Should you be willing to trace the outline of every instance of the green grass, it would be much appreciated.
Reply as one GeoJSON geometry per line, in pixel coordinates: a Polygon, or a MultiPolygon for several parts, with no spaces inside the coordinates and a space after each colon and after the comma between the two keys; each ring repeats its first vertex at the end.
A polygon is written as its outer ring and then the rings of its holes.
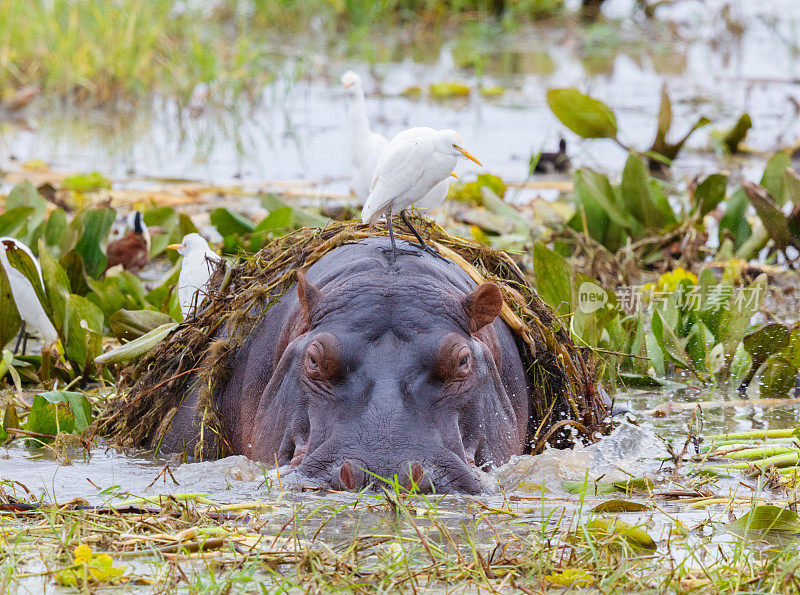
{"type": "Polygon", "coordinates": [[[210,84],[212,92],[226,96],[259,89],[276,70],[277,53],[293,57],[297,46],[343,36],[359,44],[366,56],[371,54],[368,36],[382,28],[412,23],[425,25],[502,17],[509,23],[552,15],[561,10],[562,0],[521,0],[505,3],[501,0],[384,0],[366,3],[359,0],[252,0],[248,2],[189,3],[171,0],[7,0],[0,4],[0,99],[10,96],[14,90],[33,83],[60,96],[102,104],[122,98],[135,99],[158,93],[187,99],[198,83],[210,84]]]}
{"type": "MultiPolygon", "coordinates": [[[[275,592],[281,589],[321,592],[374,593],[429,589],[540,592],[562,592],[565,587],[592,587],[602,592],[636,591],[721,592],[739,591],[796,592],[800,586],[796,543],[779,549],[734,539],[721,547],[697,536],[698,528],[673,527],[659,537],[657,551],[636,549],[619,536],[587,531],[587,515],[580,512],[581,495],[565,505],[552,502],[549,497],[511,498],[493,507],[474,499],[432,498],[389,489],[380,494],[328,498],[323,495],[306,495],[299,504],[273,487],[267,498],[233,510],[200,496],[151,498],[139,509],[110,515],[109,510],[82,510],[45,504],[31,513],[0,513],[2,563],[0,567],[0,591],[50,588],[66,568],[76,568],[74,550],[83,543],[91,548],[94,557],[107,553],[128,584],[164,592],[174,589],[216,593],[237,592],[275,592]]],[[[1,482],[3,492],[22,500],[32,500],[18,484],[1,482]]],[[[718,508],[701,526],[720,527],[728,515],[718,508]]],[[[112,590],[112,581],[94,580],[77,587],[112,590]]],[[[645,514],[637,525],[647,529],[654,521],[645,514]]]]}
{"type": "Polygon", "coordinates": [[[243,14],[224,23],[199,13],[180,11],[177,0],[117,0],[110,2],[99,0],[8,0],[0,4],[0,88],[7,92],[22,85],[37,84],[60,95],[102,103],[121,98],[134,98],[165,91],[188,95],[197,84],[203,82],[237,90],[264,82],[269,73],[256,34],[243,14]]]}

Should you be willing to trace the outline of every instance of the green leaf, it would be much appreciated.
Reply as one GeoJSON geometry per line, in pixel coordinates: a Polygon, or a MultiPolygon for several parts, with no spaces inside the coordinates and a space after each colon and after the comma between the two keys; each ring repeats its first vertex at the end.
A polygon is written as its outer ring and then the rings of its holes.
{"type": "Polygon", "coordinates": [[[66,304],[71,292],[71,284],[65,271],[51,255],[44,246],[44,241],[40,240],[39,248],[40,260],[46,295],[52,311],[52,321],[63,341],[66,316],[66,304]]]}
{"type": "Polygon", "coordinates": [[[62,185],[65,189],[82,194],[95,191],[102,189],[106,189],[111,187],[111,181],[100,173],[96,172],[91,172],[87,174],[77,174],[66,177],[62,180],[62,185]]]}
{"type": "Polygon", "coordinates": [[[48,317],[51,317],[49,302],[46,298],[40,275],[35,263],[27,253],[16,245],[10,247],[6,247],[6,255],[10,265],[25,276],[33,288],[48,317]]]}
{"type": "Polygon", "coordinates": [[[644,374],[620,373],[619,378],[624,385],[630,388],[641,388],[645,389],[650,388],[659,388],[665,385],[664,381],[649,375],[644,374]]]}
{"type": "Polygon", "coordinates": [[[11,287],[4,269],[1,265],[0,268],[0,350],[16,337],[21,327],[21,320],[11,291],[11,287]]]}
{"type": "Polygon", "coordinates": [[[692,194],[692,198],[695,205],[695,209],[703,216],[714,210],[718,204],[725,200],[728,177],[722,174],[711,174],[702,181],[694,190],[692,194]]]}
{"type": "Polygon", "coordinates": [[[98,278],[105,270],[107,263],[107,259],[101,247],[107,236],[116,216],[114,210],[109,208],[93,209],[86,212],[81,219],[83,231],[75,249],[81,255],[88,275],[93,278],[98,278]]]}
{"type": "Polygon", "coordinates": [[[294,226],[294,211],[289,207],[282,207],[272,212],[257,225],[252,231],[251,246],[251,251],[256,252],[261,248],[267,236],[271,234],[277,234],[284,233],[289,230],[294,226]]]}
{"type": "Polygon", "coordinates": [[[596,538],[619,538],[632,548],[653,551],[657,549],[655,541],[643,530],[637,527],[616,518],[603,518],[590,521],[585,525],[587,531],[596,538]]]}
{"type": "Polygon", "coordinates": [[[168,315],[160,312],[149,310],[138,310],[134,311],[122,309],[112,314],[110,318],[110,327],[115,336],[118,340],[128,342],[144,335],[165,324],[168,324],[176,322],[168,315]]]}
{"type": "Polygon", "coordinates": [[[662,313],[658,310],[653,311],[652,326],[652,331],[655,338],[665,354],[676,363],[687,369],[692,370],[693,365],[687,354],[683,343],[675,333],[673,329],[664,322],[662,313]]]}
{"type": "Polygon", "coordinates": [[[538,241],[534,243],[533,256],[533,266],[536,279],[536,291],[540,298],[554,309],[558,309],[561,304],[571,305],[572,292],[571,281],[572,270],[565,258],[556,252],[547,248],[543,242],[538,241]]]}
{"type": "Polygon", "coordinates": [[[617,492],[630,493],[637,490],[643,490],[648,491],[652,489],[653,484],[647,477],[638,477],[612,482],[596,482],[576,481],[566,481],[562,482],[561,486],[567,493],[574,494],[581,494],[585,491],[587,495],[599,495],[617,492]]]}
{"type": "Polygon", "coordinates": [[[736,520],[725,525],[726,531],[747,538],[760,538],[772,533],[800,534],[800,520],[797,513],[791,510],[771,505],[758,505],[736,520]]]}
{"type": "Polygon", "coordinates": [[[599,513],[630,512],[639,512],[650,509],[647,505],[641,503],[616,499],[610,499],[599,504],[592,509],[592,512],[599,513]]]}
{"type": "Polygon", "coordinates": [[[277,195],[269,192],[261,197],[261,205],[271,213],[281,208],[288,207],[293,210],[295,224],[301,227],[323,227],[328,223],[329,219],[308,209],[297,208],[289,205],[277,195]]]}
{"type": "Polygon", "coordinates": [[[67,359],[80,369],[82,374],[90,373],[95,357],[102,351],[102,333],[104,318],[102,311],[87,299],[71,293],[65,306],[65,326],[64,333],[66,337],[65,352],[67,359]]]}
{"type": "Polygon", "coordinates": [[[583,138],[617,138],[617,121],[612,111],[602,102],[581,93],[575,88],[563,88],[561,89],[552,89],[547,92],[547,101],[550,108],[559,120],[572,131],[583,138]]]}
{"type": "MultiPolygon", "coordinates": [[[[92,417],[90,404],[86,396],[81,393],[65,391],[52,391],[35,395],[25,426],[26,430],[39,433],[54,435],[61,433],[82,433],[84,429],[90,425],[92,417]]],[[[36,441],[44,441],[40,437],[36,441]]]]}
{"type": "Polygon", "coordinates": [[[233,235],[244,235],[252,232],[255,226],[252,221],[240,214],[225,208],[217,208],[210,212],[210,220],[212,224],[223,237],[233,235]]]}
{"type": "Polygon", "coordinates": [[[795,379],[797,375],[797,368],[790,363],[787,359],[779,355],[771,355],[766,360],[764,369],[759,384],[761,395],[767,397],[786,397],[795,385],[795,379]]]}
{"type": "Polygon", "coordinates": [[[743,340],[744,347],[751,356],[754,368],[758,368],[771,355],[780,352],[789,344],[790,334],[790,329],[784,325],[778,323],[774,323],[764,326],[757,330],[746,335],[743,340]]]}
{"type": "Polygon", "coordinates": [[[29,207],[34,210],[29,217],[24,228],[27,232],[23,235],[19,236],[26,244],[30,244],[31,237],[33,233],[45,219],[47,212],[47,202],[38,192],[30,181],[26,180],[19,183],[12,188],[6,200],[6,210],[8,211],[21,207],[29,207]]]}
{"type": "MultiPolygon", "coordinates": [[[[590,205],[594,203],[600,206],[608,218],[622,227],[628,229],[637,234],[641,234],[643,230],[642,224],[625,210],[625,206],[618,203],[614,192],[607,177],[588,170],[579,170],[576,174],[575,183],[576,192],[579,199],[585,204],[590,205]]],[[[587,224],[591,225],[591,222],[587,220],[587,224]]]]}
{"type": "Polygon", "coordinates": [[[646,168],[641,158],[634,153],[630,153],[623,171],[621,187],[622,197],[628,212],[632,214],[646,229],[661,229],[667,221],[663,215],[655,205],[646,168]]]}
{"type": "Polygon", "coordinates": [[[175,322],[171,322],[158,327],[148,333],[121,346],[99,356],[94,359],[96,364],[102,364],[123,363],[146,354],[154,347],[170,334],[172,330],[177,327],[179,323],[175,322]]]}
{"type": "MultiPolygon", "coordinates": [[[[675,142],[668,142],[667,137],[672,126],[672,117],[671,102],[666,89],[666,83],[662,87],[661,102],[659,112],[657,130],[650,152],[660,155],[668,164],[675,159],[682,148],[690,136],[698,129],[710,124],[710,120],[705,117],[699,118],[686,134],[681,138],[675,142]]],[[[656,159],[654,155],[650,158],[656,159]]]]}
{"type": "Polygon", "coordinates": [[[783,151],[779,151],[770,158],[766,165],[760,184],[772,197],[775,202],[779,205],[783,205],[785,201],[785,189],[784,185],[785,181],[785,173],[791,164],[791,159],[787,152],[783,151]]]}
{"type": "Polygon", "coordinates": [[[578,481],[563,481],[561,485],[562,489],[567,493],[576,495],[581,494],[585,491],[586,495],[599,495],[617,492],[617,490],[612,482],[592,482],[578,481]]]}
{"type": "Polygon", "coordinates": [[[751,203],[754,207],[765,228],[774,242],[777,249],[784,249],[790,244],[791,240],[787,218],[782,211],[780,207],[773,198],[773,196],[762,187],[747,181],[743,181],[742,186],[751,203]]]}
{"type": "Polygon", "coordinates": [[[726,133],[722,139],[723,144],[729,154],[735,154],[739,152],[739,147],[742,141],[743,141],[752,125],[751,117],[747,113],[743,113],[731,129],[726,133]]]}
{"type": "Polygon", "coordinates": [[[82,256],[74,249],[67,251],[59,260],[59,263],[67,275],[70,283],[72,293],[83,296],[89,293],[91,290],[90,284],[91,280],[87,274],[82,256]]]}
{"type": "Polygon", "coordinates": [[[47,247],[57,259],[62,253],[62,242],[64,242],[68,226],[65,211],[60,208],[55,208],[49,215],[45,225],[43,239],[47,247]]]}
{"type": "Polygon", "coordinates": [[[22,207],[11,208],[7,209],[4,213],[0,215],[0,236],[8,236],[13,237],[23,228],[35,211],[33,207],[20,206],[22,207]]]}
{"type": "Polygon", "coordinates": [[[719,240],[721,243],[724,237],[723,230],[729,231],[732,237],[735,247],[738,248],[751,236],[752,229],[746,218],[747,207],[749,206],[748,196],[743,189],[739,189],[731,195],[726,204],[726,211],[721,220],[719,226],[719,240]]]}
{"type": "Polygon", "coordinates": [[[660,377],[664,377],[666,373],[666,367],[664,359],[664,352],[654,334],[652,332],[645,335],[645,343],[648,357],[656,375],[660,377]]]}

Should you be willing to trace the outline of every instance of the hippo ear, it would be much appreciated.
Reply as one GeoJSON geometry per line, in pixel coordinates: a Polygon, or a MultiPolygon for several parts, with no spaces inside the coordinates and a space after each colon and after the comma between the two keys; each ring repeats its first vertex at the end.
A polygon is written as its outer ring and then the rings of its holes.
{"type": "Polygon", "coordinates": [[[303,316],[306,324],[306,328],[310,327],[313,310],[320,300],[322,293],[312,284],[307,279],[303,270],[297,270],[297,281],[298,295],[301,306],[303,316]]]}
{"type": "Polygon", "coordinates": [[[500,290],[497,285],[491,282],[485,282],[480,285],[471,293],[464,298],[462,304],[466,313],[470,332],[475,333],[485,326],[493,322],[496,317],[500,314],[503,304],[503,299],[500,290]]]}

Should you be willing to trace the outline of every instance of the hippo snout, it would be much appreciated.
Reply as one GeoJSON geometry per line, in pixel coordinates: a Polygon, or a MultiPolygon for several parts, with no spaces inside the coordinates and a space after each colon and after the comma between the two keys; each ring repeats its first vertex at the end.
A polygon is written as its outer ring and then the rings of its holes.
{"type": "MultiPolygon", "coordinates": [[[[399,484],[407,490],[415,490],[421,493],[443,493],[455,491],[476,494],[483,491],[484,487],[474,471],[463,460],[451,465],[429,464],[422,460],[413,460],[390,466],[369,464],[359,459],[349,458],[331,465],[327,483],[332,489],[346,491],[358,492],[368,489],[379,489],[381,484],[388,485],[396,477],[399,484]]],[[[298,471],[306,475],[312,475],[314,470],[319,470],[319,465],[301,465],[298,471]]]]}

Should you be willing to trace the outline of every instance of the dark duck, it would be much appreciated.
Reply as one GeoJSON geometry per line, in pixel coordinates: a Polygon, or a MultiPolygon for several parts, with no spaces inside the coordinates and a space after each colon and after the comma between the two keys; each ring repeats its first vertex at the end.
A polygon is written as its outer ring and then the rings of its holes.
{"type": "Polygon", "coordinates": [[[534,168],[534,173],[541,174],[561,173],[568,172],[571,167],[571,163],[566,151],[566,140],[561,138],[559,144],[559,150],[556,152],[542,152],[534,168]]]}

